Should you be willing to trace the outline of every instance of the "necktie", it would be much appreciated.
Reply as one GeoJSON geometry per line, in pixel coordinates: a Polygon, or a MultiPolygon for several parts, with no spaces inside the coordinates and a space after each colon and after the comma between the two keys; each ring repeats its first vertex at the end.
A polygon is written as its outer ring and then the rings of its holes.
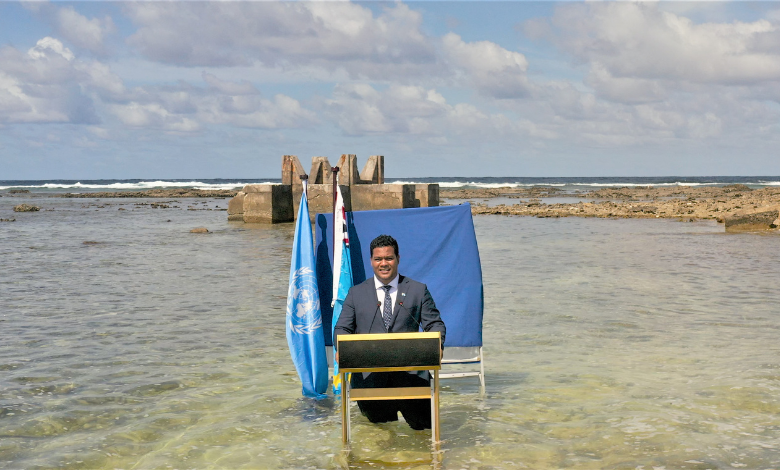
{"type": "Polygon", "coordinates": [[[382,316],[384,325],[386,330],[389,331],[390,326],[392,318],[392,301],[390,293],[391,286],[387,285],[382,286],[385,290],[385,294],[383,310],[382,316]]]}

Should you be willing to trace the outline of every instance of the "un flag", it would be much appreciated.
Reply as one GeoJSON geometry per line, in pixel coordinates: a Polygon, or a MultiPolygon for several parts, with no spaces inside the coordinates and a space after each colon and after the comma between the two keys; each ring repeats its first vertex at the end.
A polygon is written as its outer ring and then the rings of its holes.
{"type": "Polygon", "coordinates": [[[302,384],[302,392],[305,397],[324,398],[328,385],[328,369],[315,267],[312,231],[310,223],[307,195],[307,185],[304,180],[303,190],[296,223],[289,282],[286,318],[286,334],[292,359],[302,384]]]}

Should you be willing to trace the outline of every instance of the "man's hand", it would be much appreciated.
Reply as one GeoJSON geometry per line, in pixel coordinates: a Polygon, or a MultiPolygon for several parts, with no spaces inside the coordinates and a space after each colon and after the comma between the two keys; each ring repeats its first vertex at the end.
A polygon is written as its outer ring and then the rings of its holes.
{"type": "Polygon", "coordinates": [[[338,351],[336,351],[335,356],[335,362],[338,363],[339,361],[339,355],[338,351]]]}

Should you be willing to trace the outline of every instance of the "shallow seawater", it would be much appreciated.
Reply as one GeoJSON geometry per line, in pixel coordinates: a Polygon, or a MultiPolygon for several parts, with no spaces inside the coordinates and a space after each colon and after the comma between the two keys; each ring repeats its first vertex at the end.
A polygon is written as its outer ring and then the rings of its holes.
{"type": "MultiPolygon", "coordinates": [[[[293,224],[270,226],[226,222],[226,200],[72,199],[32,197],[0,197],[0,218],[16,218],[0,225],[0,468],[270,468],[431,468],[429,433],[410,430],[403,422],[375,426],[353,413],[353,452],[346,458],[340,454],[341,430],[337,399],[314,401],[302,398],[285,343],[284,316],[293,224]],[[38,213],[12,213],[11,206],[28,201],[43,207],[38,213]],[[197,226],[208,227],[210,234],[188,233],[197,226]],[[152,208],[151,202],[162,202],[169,208],[152,208]]],[[[751,469],[780,467],[780,293],[780,236],[726,233],[715,222],[685,223],[665,220],[545,219],[480,215],[474,218],[483,265],[486,304],[484,327],[487,391],[481,395],[475,378],[444,381],[442,400],[442,469],[548,468],[597,469],[751,469]]]]}

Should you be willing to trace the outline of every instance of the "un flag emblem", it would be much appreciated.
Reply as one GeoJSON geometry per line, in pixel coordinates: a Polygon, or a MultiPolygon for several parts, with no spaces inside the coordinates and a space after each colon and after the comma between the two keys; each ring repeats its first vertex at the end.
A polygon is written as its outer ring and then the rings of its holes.
{"type": "Polygon", "coordinates": [[[286,315],[288,323],[292,332],[300,334],[310,334],[322,326],[322,322],[320,312],[320,305],[315,274],[311,268],[303,267],[294,272],[292,281],[289,286],[286,315]]]}

